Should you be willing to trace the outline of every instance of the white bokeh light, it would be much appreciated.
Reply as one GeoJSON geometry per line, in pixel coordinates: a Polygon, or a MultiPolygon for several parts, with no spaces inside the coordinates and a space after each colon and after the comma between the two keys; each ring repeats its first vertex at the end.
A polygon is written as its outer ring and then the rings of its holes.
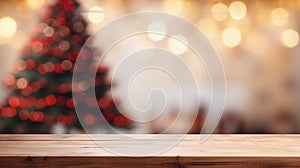
{"type": "Polygon", "coordinates": [[[282,39],[282,44],[287,47],[290,48],[295,47],[299,42],[299,37],[298,32],[292,29],[289,29],[283,32],[281,37],[282,39]]]}
{"type": "Polygon", "coordinates": [[[0,37],[4,38],[8,38],[13,36],[16,33],[17,27],[16,21],[13,18],[9,17],[4,17],[0,19],[0,37]]]}
{"type": "Polygon", "coordinates": [[[168,46],[172,53],[174,53],[176,55],[181,55],[186,52],[186,51],[188,48],[188,46],[182,42],[186,42],[185,38],[180,35],[176,35],[178,36],[175,36],[175,38],[171,38],[169,39],[168,46]]]}
{"type": "Polygon", "coordinates": [[[88,13],[88,17],[90,21],[91,22],[97,24],[95,23],[99,23],[103,21],[105,16],[103,8],[99,6],[94,6],[90,8],[88,13]]]}
{"type": "Polygon", "coordinates": [[[240,31],[236,28],[231,27],[226,29],[225,29],[222,34],[222,40],[225,46],[232,48],[238,46],[240,44],[241,40],[241,35],[240,31]]]}
{"type": "Polygon", "coordinates": [[[163,23],[159,22],[153,22],[148,25],[148,31],[150,31],[147,35],[151,40],[156,41],[161,41],[166,35],[166,30],[167,32],[165,25],[163,23]]]}
{"type": "Polygon", "coordinates": [[[247,12],[247,8],[245,4],[243,2],[239,1],[236,1],[232,2],[229,6],[229,12],[231,17],[236,20],[240,20],[244,18],[246,16],[247,12]]]}

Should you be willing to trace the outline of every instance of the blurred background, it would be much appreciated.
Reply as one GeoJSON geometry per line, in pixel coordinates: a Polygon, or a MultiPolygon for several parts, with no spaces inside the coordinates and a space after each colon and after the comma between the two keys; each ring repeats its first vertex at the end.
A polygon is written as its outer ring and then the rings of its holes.
{"type": "MultiPolygon", "coordinates": [[[[64,23],[58,25],[58,16],[50,13],[56,10],[60,9],[57,3],[64,7],[61,9],[70,12],[74,8],[67,6],[74,1],[36,0],[0,0],[0,79],[5,82],[1,85],[0,94],[2,102],[7,101],[9,105],[1,112],[0,129],[2,133],[84,133],[80,126],[75,126],[74,122],[65,122],[64,117],[69,117],[69,114],[58,114],[52,115],[51,122],[48,121],[44,109],[36,107],[26,111],[20,110],[21,100],[26,99],[26,94],[12,100],[10,95],[12,91],[7,85],[16,85],[13,91],[21,90],[32,85],[33,81],[26,78],[25,84],[20,79],[25,79],[17,75],[20,70],[29,69],[28,59],[23,59],[27,64],[23,69],[15,63],[24,56],[24,47],[31,48],[30,53],[40,49],[31,39],[37,39],[37,30],[45,37],[50,37],[63,26],[68,27],[71,33],[84,33],[76,36],[85,40],[87,35],[95,33],[106,24],[126,14],[143,11],[157,11],[169,13],[185,19],[193,23],[205,34],[217,51],[223,63],[227,82],[227,95],[224,113],[215,133],[300,133],[300,116],[299,109],[300,87],[298,69],[300,62],[299,57],[300,49],[299,45],[300,17],[300,0],[245,1],[223,0],[204,1],[188,0],[163,0],[159,1],[133,0],[78,0],[81,6],[75,9],[72,14],[81,16],[85,22],[81,22],[84,28],[80,31],[74,26],[69,27],[67,18],[64,23]],[[44,17],[45,12],[57,22],[52,27],[48,17],[44,17]],[[35,130],[35,126],[40,127],[46,123],[48,128],[42,131],[35,130]],[[28,123],[15,128],[19,123],[26,122],[28,123]],[[31,127],[31,123],[39,124],[31,127]],[[9,113],[7,108],[13,109],[9,113]],[[19,71],[15,71],[16,67],[19,71]]],[[[186,45],[170,37],[145,33],[145,34],[132,37],[118,43],[107,55],[103,61],[107,70],[106,81],[114,80],[112,88],[116,89],[117,104],[131,115],[146,115],[132,109],[129,102],[119,89],[124,85],[122,77],[114,79],[114,73],[121,61],[134,51],[149,47],[162,47],[175,54],[187,64],[195,76],[199,88],[200,102],[195,102],[194,98],[190,97],[191,107],[196,103],[200,104],[196,121],[190,117],[188,105],[186,111],[186,117],[178,118],[177,126],[165,133],[182,133],[185,125],[194,124],[188,133],[199,133],[210,103],[210,80],[203,63],[186,45]]],[[[143,109],[149,106],[147,91],[158,86],[164,89],[170,98],[167,101],[168,107],[159,118],[145,124],[139,124],[117,114],[112,116],[107,112],[105,119],[110,120],[117,129],[129,133],[159,133],[168,128],[176,118],[179,99],[179,92],[173,80],[167,74],[152,70],[137,75],[128,91],[136,106],[143,109]],[[131,125],[127,127],[127,121],[131,125]]],[[[68,53],[73,44],[70,36],[65,39],[65,43],[55,36],[54,40],[62,51],[68,53]]],[[[50,106],[58,102],[59,93],[54,93],[55,103],[51,103],[50,98],[36,96],[50,106]]],[[[162,23],[157,22],[148,24],[149,29],[155,27],[162,31],[167,31],[162,23]]],[[[91,126],[96,117],[91,114],[86,114],[84,122],[91,126]]],[[[69,18],[71,24],[76,24],[71,14],[67,13],[64,17],[69,18]]],[[[167,60],[159,60],[171,64],[173,69],[181,68],[167,60]]],[[[99,106],[104,108],[105,101],[99,97],[99,106]]],[[[183,87],[189,88],[191,81],[187,80],[183,87]]],[[[153,104],[152,110],[155,114],[157,104],[153,104]]],[[[118,27],[111,31],[122,31],[122,27],[118,27]]],[[[65,67],[64,59],[57,63],[65,67]]],[[[103,133],[106,129],[99,131],[95,128],[95,133],[103,133]]],[[[54,49],[55,45],[49,45],[48,50],[54,49]]],[[[95,35],[96,41],[105,41],[105,39],[98,39],[95,35]]],[[[79,89],[86,85],[79,83],[79,89]]],[[[76,47],[80,47],[84,43],[78,43],[76,47]]],[[[135,25],[143,24],[137,20],[135,25]]],[[[49,81],[48,87],[52,86],[49,81]]],[[[71,61],[71,66],[75,63],[71,61]]],[[[27,101],[36,101],[31,99],[27,101]]]]}

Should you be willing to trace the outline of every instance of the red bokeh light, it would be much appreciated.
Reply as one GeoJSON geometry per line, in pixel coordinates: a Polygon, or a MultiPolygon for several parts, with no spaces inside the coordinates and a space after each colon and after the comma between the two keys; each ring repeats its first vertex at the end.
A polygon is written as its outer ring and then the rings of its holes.
{"type": "Polygon", "coordinates": [[[47,105],[50,106],[54,105],[57,101],[55,96],[51,95],[50,95],[48,96],[47,96],[45,100],[47,105]]]}
{"type": "Polygon", "coordinates": [[[84,117],[85,124],[86,123],[90,125],[93,125],[95,123],[96,119],[94,115],[90,114],[86,114],[84,117]]]}
{"type": "Polygon", "coordinates": [[[66,105],[70,108],[74,108],[74,103],[72,98],[71,98],[66,101],[66,105]]]}
{"type": "Polygon", "coordinates": [[[125,125],[128,121],[127,122],[128,118],[127,120],[124,116],[121,115],[119,115],[115,117],[113,121],[114,125],[117,126],[121,126],[125,125]]]}
{"type": "Polygon", "coordinates": [[[62,124],[67,125],[68,123],[68,117],[64,115],[59,115],[57,118],[57,122],[62,124]]]}
{"type": "Polygon", "coordinates": [[[59,57],[60,57],[65,53],[58,47],[54,47],[52,51],[54,56],[59,57]]]}
{"type": "Polygon", "coordinates": [[[20,98],[20,103],[19,107],[22,108],[27,108],[29,104],[29,101],[28,100],[24,98],[20,98]]]}
{"type": "Polygon", "coordinates": [[[21,93],[26,96],[30,95],[32,93],[32,89],[29,85],[29,87],[27,87],[21,90],[21,93]]]}
{"type": "Polygon", "coordinates": [[[44,119],[44,113],[40,112],[34,112],[30,113],[30,118],[29,116],[30,121],[35,122],[42,122],[44,119]]]}
{"type": "Polygon", "coordinates": [[[65,22],[65,18],[63,17],[58,17],[55,21],[57,27],[58,27],[62,26],[65,22]]]}
{"type": "Polygon", "coordinates": [[[41,98],[36,100],[36,104],[35,105],[37,109],[41,109],[45,108],[46,104],[44,99],[41,98]]]}
{"type": "Polygon", "coordinates": [[[6,107],[8,108],[4,108],[1,110],[1,114],[3,117],[7,117],[10,118],[15,116],[17,112],[16,113],[16,109],[11,107],[6,107]]]}
{"type": "Polygon", "coordinates": [[[58,63],[56,63],[55,66],[54,71],[59,74],[63,72],[63,70],[60,64],[58,63]]]}
{"type": "Polygon", "coordinates": [[[16,80],[14,76],[12,75],[7,75],[4,79],[4,83],[8,86],[13,86],[16,82],[16,80]]]}
{"type": "Polygon", "coordinates": [[[33,69],[35,66],[35,62],[32,60],[30,59],[26,61],[27,67],[26,65],[27,69],[33,69]]]}
{"type": "Polygon", "coordinates": [[[38,72],[41,74],[46,74],[47,73],[44,68],[44,64],[40,64],[38,67],[38,72]]]}
{"type": "Polygon", "coordinates": [[[62,93],[66,93],[70,91],[71,91],[71,86],[69,84],[63,83],[65,84],[61,84],[58,89],[59,92],[62,93]]]}
{"type": "Polygon", "coordinates": [[[12,96],[14,97],[9,98],[9,105],[13,107],[18,107],[20,105],[20,101],[18,97],[12,96]]]}

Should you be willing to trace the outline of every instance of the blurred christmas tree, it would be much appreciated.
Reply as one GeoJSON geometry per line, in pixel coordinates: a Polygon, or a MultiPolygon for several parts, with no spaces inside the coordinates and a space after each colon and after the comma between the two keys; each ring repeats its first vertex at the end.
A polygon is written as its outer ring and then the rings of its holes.
{"type": "MultiPolygon", "coordinates": [[[[73,68],[79,52],[89,36],[86,30],[87,24],[80,14],[80,6],[78,2],[71,0],[58,0],[56,3],[48,7],[41,17],[41,23],[36,25],[34,37],[28,43],[23,50],[21,59],[16,64],[16,72],[5,77],[4,82],[12,91],[9,97],[2,103],[0,111],[0,132],[5,133],[49,133],[52,125],[56,123],[60,123],[70,128],[76,127],[80,129],[81,127],[76,115],[72,95],[72,82],[73,68]]],[[[107,67],[102,65],[94,67],[95,55],[100,54],[94,49],[85,47],[84,53],[86,60],[80,62],[84,71],[94,68],[97,68],[95,83],[91,83],[87,76],[86,83],[78,83],[79,89],[86,89],[89,87],[95,87],[97,100],[100,107],[89,107],[92,108],[100,108],[106,120],[112,125],[118,127],[128,127],[130,123],[128,119],[119,113],[111,97],[106,94],[107,90],[111,87],[107,79],[107,67]]],[[[94,125],[97,121],[97,115],[89,113],[89,108],[84,116],[84,124],[89,125],[94,125]]],[[[84,100],[87,101],[93,97],[85,95],[84,100]]]]}

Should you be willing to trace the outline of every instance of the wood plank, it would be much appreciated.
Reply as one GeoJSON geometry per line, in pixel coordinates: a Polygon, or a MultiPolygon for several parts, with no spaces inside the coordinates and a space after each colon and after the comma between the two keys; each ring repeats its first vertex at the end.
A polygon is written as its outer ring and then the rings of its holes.
{"type": "Polygon", "coordinates": [[[247,167],[251,168],[256,167],[277,167],[293,167],[298,168],[300,164],[299,158],[286,158],[278,157],[280,158],[258,157],[253,158],[245,157],[238,157],[234,158],[222,157],[213,157],[215,158],[207,157],[198,158],[192,157],[163,157],[119,157],[118,158],[112,157],[88,157],[83,159],[72,157],[28,157],[24,159],[22,158],[9,157],[7,158],[0,158],[0,167],[7,167],[8,164],[11,167],[33,168],[38,167],[61,167],[80,168],[93,167],[97,168],[101,167],[110,168],[122,168],[126,167],[130,168],[134,167],[135,168],[192,168],[200,167],[207,168],[236,168],[247,167]]]}
{"type": "MultiPolygon", "coordinates": [[[[108,134],[104,135],[100,134],[89,134],[91,135],[83,134],[34,134],[36,135],[28,134],[12,134],[15,136],[11,136],[11,134],[2,134],[0,137],[0,141],[19,141],[17,140],[24,141],[33,141],[31,140],[46,141],[53,140],[53,135],[55,135],[55,139],[56,141],[75,140],[81,141],[94,139],[99,140],[110,140],[110,141],[114,140],[118,140],[120,139],[120,135],[116,134],[108,134]]],[[[161,138],[161,134],[126,134],[124,136],[142,140],[151,137],[158,140],[162,140],[161,138]]],[[[163,140],[171,140],[175,138],[184,137],[185,137],[186,138],[183,140],[194,140],[193,136],[194,137],[199,137],[199,135],[193,134],[195,135],[190,135],[186,137],[185,136],[187,135],[176,134],[164,134],[163,136],[163,140]]],[[[129,139],[123,139],[122,141],[131,140],[129,139]]]]}
{"type": "Polygon", "coordinates": [[[150,150],[156,147],[163,147],[175,142],[182,135],[159,135],[154,139],[147,139],[150,135],[129,135],[134,139],[119,139],[120,135],[111,134],[101,135],[92,135],[97,141],[92,140],[86,135],[16,135],[0,135],[0,167],[39,167],[43,166],[48,167],[87,167],[125,167],[196,167],[200,166],[209,167],[242,167],[256,166],[261,167],[289,167],[300,167],[300,135],[281,134],[273,135],[223,135],[219,134],[213,135],[203,144],[199,143],[199,135],[187,135],[173,148],[157,155],[142,157],[129,157],[119,156],[113,153],[108,152],[103,146],[108,146],[112,149],[135,150],[133,147],[144,150],[150,150]]]}
{"type": "MultiPolygon", "coordinates": [[[[118,140],[120,136],[117,134],[89,134],[91,135],[83,134],[0,134],[0,141],[30,141],[34,140],[43,141],[56,140],[54,141],[76,140],[81,141],[87,140],[91,140],[90,136],[94,139],[103,140],[118,140]]],[[[299,139],[299,135],[297,134],[263,134],[265,135],[259,134],[213,134],[211,138],[216,138],[219,140],[225,140],[229,139],[235,141],[240,141],[240,139],[246,140],[250,138],[251,139],[259,139],[274,138],[279,139],[286,138],[290,139],[292,138],[299,139]]],[[[184,137],[183,141],[190,140],[194,141],[195,139],[199,138],[199,134],[190,134],[186,135],[176,134],[127,134],[124,136],[132,137],[138,139],[144,140],[146,138],[153,137],[157,137],[157,139],[163,139],[161,138],[162,136],[164,140],[167,139],[172,139],[180,137],[184,137]]],[[[121,141],[125,141],[128,139],[124,139],[121,141]]]]}

